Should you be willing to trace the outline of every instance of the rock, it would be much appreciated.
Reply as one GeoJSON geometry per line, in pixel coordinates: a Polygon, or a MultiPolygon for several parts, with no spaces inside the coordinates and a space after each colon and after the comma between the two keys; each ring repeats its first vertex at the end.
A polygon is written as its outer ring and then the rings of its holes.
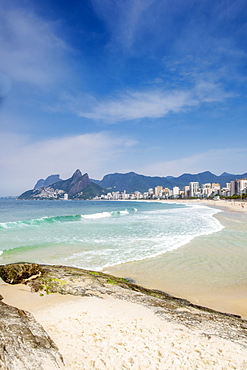
{"type": "Polygon", "coordinates": [[[51,200],[60,199],[64,199],[64,195],[67,194],[69,199],[89,199],[107,192],[99,186],[91,182],[87,173],[83,175],[78,168],[69,179],[64,180],[60,180],[47,186],[48,183],[53,181],[54,177],[60,175],[53,175],[45,180],[41,179],[35,186],[35,189],[29,190],[21,194],[17,199],[41,199],[39,200],[47,199],[51,200]],[[83,193],[85,188],[87,189],[86,194],[83,193]]]}
{"type": "Polygon", "coordinates": [[[27,312],[8,305],[0,301],[0,369],[5,370],[32,370],[36,369],[43,370],[64,369],[63,359],[57,347],[39,323],[37,323],[33,316],[27,312]]]}
{"type": "Polygon", "coordinates": [[[57,182],[61,181],[60,175],[58,174],[54,174],[56,175],[51,175],[46,178],[45,180],[43,179],[38,180],[35,186],[34,185],[34,189],[37,189],[42,187],[51,185],[57,182]]]}
{"type": "Polygon", "coordinates": [[[69,197],[70,197],[80,192],[89,185],[91,184],[91,182],[87,173],[86,172],[83,176],[80,171],[81,170],[77,170],[74,174],[72,178],[72,179],[69,191],[69,197]]]}
{"type": "Polygon", "coordinates": [[[20,263],[16,264],[9,264],[0,266],[0,276],[6,283],[13,284],[23,283],[32,277],[39,276],[41,275],[43,270],[42,269],[38,264],[28,263],[20,263]]]}
{"type": "Polygon", "coordinates": [[[190,328],[198,329],[201,334],[220,337],[242,345],[247,348],[247,342],[246,329],[247,321],[238,316],[218,312],[212,309],[193,304],[187,300],[175,297],[161,291],[147,288],[131,283],[126,279],[117,277],[97,271],[89,271],[67,266],[62,266],[42,265],[43,271],[42,276],[28,282],[32,291],[43,291],[48,294],[52,293],[69,294],[79,296],[89,297],[93,296],[101,298],[108,295],[121,299],[141,304],[151,309],[158,315],[166,320],[182,324],[190,328]]]}

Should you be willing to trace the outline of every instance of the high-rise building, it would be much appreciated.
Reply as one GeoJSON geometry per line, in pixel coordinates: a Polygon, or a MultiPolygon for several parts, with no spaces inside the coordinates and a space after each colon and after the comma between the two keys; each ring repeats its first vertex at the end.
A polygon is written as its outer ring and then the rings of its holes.
{"type": "Polygon", "coordinates": [[[199,182],[191,182],[189,183],[190,189],[190,196],[192,197],[196,196],[196,195],[199,190],[199,182]]]}
{"type": "Polygon", "coordinates": [[[174,188],[173,186],[172,194],[174,198],[175,198],[179,197],[180,193],[180,188],[176,186],[174,188]]]}
{"type": "Polygon", "coordinates": [[[161,197],[162,195],[163,187],[162,186],[158,186],[154,188],[154,192],[156,197],[161,197]]]}

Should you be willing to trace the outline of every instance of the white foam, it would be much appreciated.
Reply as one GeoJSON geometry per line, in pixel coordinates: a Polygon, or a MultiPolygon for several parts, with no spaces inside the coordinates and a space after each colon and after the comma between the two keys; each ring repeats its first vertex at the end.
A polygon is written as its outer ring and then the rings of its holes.
{"type": "Polygon", "coordinates": [[[120,215],[124,215],[129,214],[128,210],[123,210],[125,211],[120,211],[119,213],[120,215]]]}
{"type": "Polygon", "coordinates": [[[87,219],[94,219],[107,218],[112,216],[110,212],[101,212],[103,213],[99,213],[88,215],[81,215],[82,218],[87,219]]]}
{"type": "MultiPolygon", "coordinates": [[[[80,216],[84,219],[96,219],[107,218],[117,216],[129,215],[130,211],[126,209],[124,210],[108,212],[104,212],[92,214],[86,215],[82,215],[80,216]]],[[[132,210],[135,212],[137,212],[137,209],[135,208],[132,210]]]]}

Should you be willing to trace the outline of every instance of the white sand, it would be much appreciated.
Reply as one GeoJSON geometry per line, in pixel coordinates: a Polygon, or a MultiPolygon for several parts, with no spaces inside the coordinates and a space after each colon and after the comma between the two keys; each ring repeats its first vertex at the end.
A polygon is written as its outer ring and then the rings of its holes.
{"type": "Polygon", "coordinates": [[[162,202],[189,203],[199,203],[204,204],[208,206],[213,206],[221,208],[223,208],[236,212],[242,212],[247,213],[247,201],[235,200],[226,200],[218,199],[220,200],[204,199],[170,199],[169,200],[161,201],[163,200],[159,201],[162,202]]]}
{"type": "Polygon", "coordinates": [[[240,346],[230,341],[214,337],[201,336],[198,331],[189,329],[182,325],[165,321],[143,306],[133,303],[112,298],[107,296],[103,299],[53,295],[40,297],[38,293],[29,293],[26,287],[21,286],[8,286],[2,282],[0,286],[0,293],[8,296],[4,301],[9,304],[19,301],[18,307],[29,310],[42,325],[58,346],[64,358],[67,369],[78,369],[119,370],[128,369],[151,370],[158,369],[162,370],[169,369],[247,369],[247,349],[240,346]]]}

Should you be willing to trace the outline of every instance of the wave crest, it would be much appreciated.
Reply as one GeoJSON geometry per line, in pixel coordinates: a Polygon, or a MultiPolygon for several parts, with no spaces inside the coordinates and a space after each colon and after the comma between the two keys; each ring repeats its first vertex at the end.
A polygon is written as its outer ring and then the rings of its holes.
{"type": "Polygon", "coordinates": [[[105,218],[112,217],[127,215],[137,211],[136,207],[129,209],[121,210],[109,212],[104,212],[86,215],[70,215],[60,216],[44,217],[36,219],[25,220],[21,221],[16,221],[10,222],[0,223],[0,230],[26,227],[29,226],[40,226],[44,224],[63,223],[71,222],[80,221],[83,219],[87,219],[89,220],[105,218]]]}

